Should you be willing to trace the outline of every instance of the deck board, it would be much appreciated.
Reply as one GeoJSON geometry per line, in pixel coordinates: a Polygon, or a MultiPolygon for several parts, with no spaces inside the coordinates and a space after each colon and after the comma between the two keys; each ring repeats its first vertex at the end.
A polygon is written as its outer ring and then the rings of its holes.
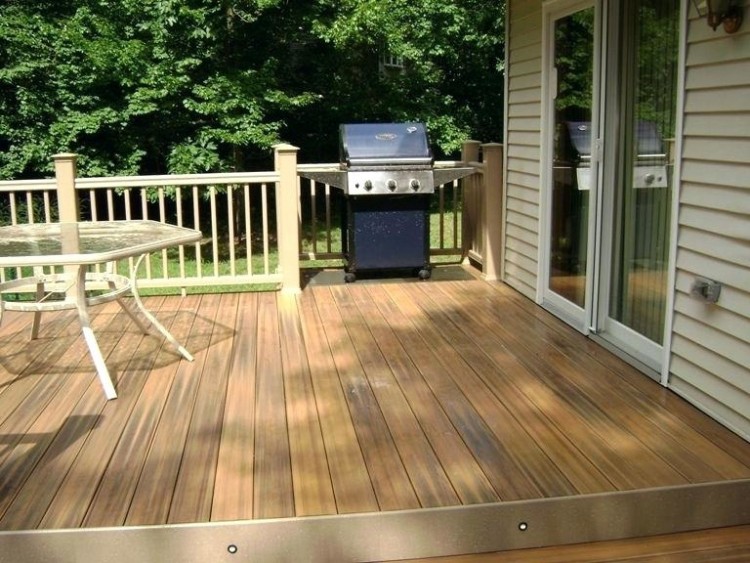
{"type": "Polygon", "coordinates": [[[253,513],[254,485],[253,475],[255,430],[256,364],[258,347],[255,336],[257,332],[258,301],[257,294],[252,294],[241,300],[238,305],[237,316],[234,329],[236,333],[246,336],[235,343],[228,375],[226,401],[216,473],[215,491],[212,508],[212,521],[252,519],[253,513]]]}
{"type": "MultiPolygon", "coordinates": [[[[54,498],[68,480],[68,469],[77,465],[85,474],[87,465],[91,458],[79,454],[89,439],[92,430],[102,424],[104,419],[102,411],[105,406],[101,400],[101,388],[96,380],[79,377],[77,372],[92,373],[93,369],[84,360],[85,356],[74,353],[76,349],[86,348],[78,339],[65,354],[65,359],[56,365],[62,370],[60,376],[68,379],[64,386],[71,385],[71,380],[82,380],[84,384],[78,389],[85,389],[82,395],[78,393],[73,394],[63,413],[55,412],[64,416],[62,420],[47,417],[51,412],[42,413],[37,421],[49,429],[45,437],[36,442],[35,453],[41,454],[37,460],[34,456],[19,455],[13,459],[17,468],[25,467],[30,469],[15,497],[2,511],[0,526],[12,528],[31,529],[39,526],[54,498]],[[56,430],[47,425],[56,425],[56,430]]],[[[97,337],[103,357],[110,358],[122,337],[121,331],[103,331],[97,337]]],[[[97,320],[122,326],[127,331],[131,325],[129,317],[121,310],[112,315],[113,307],[106,307],[97,320]]],[[[103,433],[96,433],[97,438],[107,435],[103,433]]],[[[69,492],[63,489],[62,494],[69,492]]]]}
{"type": "Polygon", "coordinates": [[[134,493],[130,500],[125,525],[149,525],[166,523],[168,517],[188,429],[201,375],[205,365],[206,350],[210,341],[210,331],[216,319],[218,308],[211,301],[190,295],[184,305],[186,310],[199,310],[201,315],[193,319],[190,335],[184,342],[195,358],[194,362],[179,361],[171,354],[168,361],[176,367],[160,420],[152,439],[134,493]]]}
{"type": "MultiPolygon", "coordinates": [[[[145,338],[133,357],[133,364],[128,367],[147,374],[147,380],[128,420],[123,429],[85,518],[85,527],[121,526],[125,521],[130,503],[136,489],[150,445],[157,427],[178,363],[170,361],[159,366],[157,359],[168,344],[155,338],[145,338]]],[[[175,310],[170,311],[163,300],[158,312],[163,324],[178,340],[185,341],[191,328],[193,319],[191,315],[177,314],[175,310]]],[[[198,299],[192,296],[188,299],[197,303],[198,299]]],[[[146,306],[153,309],[151,302],[147,302],[146,306]]],[[[166,351],[163,355],[168,356],[170,352],[166,351]]]]}
{"type": "Polygon", "coordinates": [[[406,560],[402,563],[599,563],[603,562],[652,563],[660,562],[681,563],[744,563],[750,560],[750,526],[738,526],[727,528],[657,536],[645,538],[590,543],[567,546],[560,546],[480,554],[406,560]]]}
{"type": "Polygon", "coordinates": [[[307,355],[300,325],[296,298],[291,295],[281,295],[278,301],[285,394],[295,508],[295,515],[304,516],[336,514],[336,505],[315,398],[307,355]]]}
{"type": "MultiPolygon", "coordinates": [[[[143,388],[150,380],[150,364],[149,357],[153,357],[154,348],[158,349],[158,340],[143,337],[135,332],[118,345],[118,331],[111,331],[116,338],[111,341],[109,356],[105,356],[113,370],[122,365],[133,374],[126,378],[121,378],[119,387],[122,401],[110,402],[105,405],[94,427],[98,431],[89,433],[65,478],[60,484],[40,523],[43,528],[71,528],[80,526],[86,515],[103,474],[118,443],[122,428],[132,420],[132,413],[143,388]]],[[[109,322],[111,326],[118,327],[126,318],[121,316],[109,322]]],[[[129,324],[122,328],[128,331],[132,330],[133,325],[129,324]]],[[[154,308],[159,305],[154,301],[154,308]]]]}
{"type": "Polygon", "coordinates": [[[401,459],[380,407],[370,385],[366,372],[369,366],[361,363],[343,321],[343,317],[336,304],[329,288],[313,288],[312,292],[324,323],[324,328],[337,370],[374,491],[381,510],[394,510],[420,507],[417,495],[411,485],[408,474],[401,459]]]}
{"type": "MultiPolygon", "coordinates": [[[[524,376],[516,380],[516,385],[536,385],[539,394],[548,393],[558,408],[568,412],[571,420],[561,427],[570,432],[574,428],[581,428],[576,433],[596,436],[586,447],[585,454],[607,468],[610,477],[620,489],[647,487],[649,482],[676,483],[688,482],[653,452],[642,444],[617,418],[621,408],[628,409],[628,405],[621,404],[616,394],[608,393],[604,400],[598,395],[600,374],[593,363],[582,376],[595,382],[590,385],[579,385],[580,366],[575,364],[555,346],[548,343],[542,348],[537,341],[531,350],[528,343],[537,338],[536,333],[524,332],[521,317],[514,319],[515,311],[507,310],[493,322],[485,322],[486,309],[478,311],[473,323],[467,323],[466,303],[459,302],[456,308],[459,324],[464,325],[473,342],[504,372],[518,374],[525,368],[524,376]],[[642,453],[636,460],[627,453],[634,450],[642,453]],[[505,328],[505,322],[514,327],[512,331],[505,328]]],[[[643,417],[640,421],[648,432],[648,421],[643,417]]],[[[443,291],[439,301],[444,301],[447,296],[443,291]]],[[[573,442],[580,443],[577,436],[573,442]]]]}
{"type": "Polygon", "coordinates": [[[212,301],[210,307],[217,309],[217,321],[211,329],[209,345],[205,353],[204,367],[193,409],[169,515],[169,523],[186,523],[210,520],[216,467],[220,442],[217,438],[206,440],[205,436],[220,437],[226,395],[228,371],[231,364],[231,356],[233,340],[231,331],[236,320],[238,296],[233,294],[207,296],[203,299],[212,301]]]}
{"type": "MultiPolygon", "coordinates": [[[[370,331],[361,313],[351,297],[351,291],[344,287],[334,287],[333,293],[355,350],[369,382],[374,397],[379,406],[386,424],[422,507],[451,506],[459,503],[457,496],[418,420],[386,360],[380,348],[381,343],[370,331]]],[[[393,350],[388,348],[388,355],[392,356],[393,350]]]]}
{"type": "Polygon", "coordinates": [[[463,361],[461,367],[454,366],[456,382],[462,390],[479,409],[495,436],[503,458],[495,466],[494,472],[497,481],[503,481],[500,495],[503,500],[519,500],[569,494],[574,492],[570,484],[541,448],[534,441],[530,440],[525,428],[519,424],[512,411],[502,399],[503,395],[493,395],[494,386],[507,380],[506,376],[525,376],[530,374],[519,373],[520,367],[502,348],[502,343],[492,342],[489,347],[496,360],[504,355],[509,361],[498,362],[485,353],[469,335],[460,321],[452,304],[433,300],[431,293],[418,290],[402,296],[401,303],[405,307],[407,297],[413,299],[420,308],[419,314],[425,313],[439,329],[443,339],[442,348],[450,344],[463,361]]]}
{"type": "Polygon", "coordinates": [[[195,356],[194,363],[180,358],[159,336],[142,335],[115,303],[93,308],[92,324],[115,377],[119,399],[105,401],[72,311],[44,315],[38,341],[27,341],[32,315],[6,312],[0,332],[0,530],[144,525],[359,513],[524,500],[750,478],[750,445],[654,382],[507,287],[464,277],[453,281],[358,283],[350,285],[310,285],[299,295],[256,293],[148,298],[147,305],[195,356]]]}
{"type": "Polygon", "coordinates": [[[298,304],[303,336],[307,350],[311,379],[315,395],[316,404],[328,462],[328,466],[336,503],[337,512],[341,514],[378,511],[378,505],[350,412],[338,375],[336,365],[327,340],[312,292],[308,291],[298,297],[298,304]]]}
{"type": "Polygon", "coordinates": [[[500,500],[470,450],[444,410],[437,396],[424,378],[417,362],[413,362],[407,351],[410,347],[398,325],[394,326],[369,297],[369,292],[361,287],[351,290],[353,298],[375,341],[384,352],[383,356],[425,435],[461,502],[467,504],[493,502],[500,500]]]}
{"type": "Polygon", "coordinates": [[[258,352],[256,417],[255,424],[255,456],[254,517],[259,518],[290,517],[294,515],[294,504],[289,441],[283,381],[283,371],[276,297],[272,294],[263,294],[259,297],[258,326],[259,347],[258,352]]]}
{"type": "MultiPolygon", "coordinates": [[[[676,448],[679,455],[669,452],[669,460],[690,474],[697,467],[705,472],[694,476],[689,482],[699,482],[713,479],[746,479],[750,459],[746,442],[735,434],[726,432],[718,423],[708,418],[672,392],[656,384],[590,340],[567,328],[560,320],[542,311],[503,286],[477,288],[492,298],[497,290],[510,299],[517,309],[519,321],[531,315],[541,320],[541,324],[535,324],[535,338],[547,346],[556,346],[572,359],[573,366],[589,366],[587,370],[571,369],[568,373],[596,404],[607,405],[614,403],[617,408],[608,408],[606,414],[622,424],[627,423],[632,432],[637,433],[642,441],[665,453],[667,447],[676,448]],[[600,385],[598,381],[606,381],[609,387],[600,385]],[[711,459],[710,468],[704,463],[711,459]],[[624,412],[630,417],[627,421],[624,412]]],[[[522,352],[518,355],[523,361],[538,365],[536,347],[526,347],[528,354],[522,352]]],[[[502,328],[501,318],[496,313],[494,329],[502,328]]],[[[514,335],[515,331],[504,330],[506,334],[514,335]]]]}

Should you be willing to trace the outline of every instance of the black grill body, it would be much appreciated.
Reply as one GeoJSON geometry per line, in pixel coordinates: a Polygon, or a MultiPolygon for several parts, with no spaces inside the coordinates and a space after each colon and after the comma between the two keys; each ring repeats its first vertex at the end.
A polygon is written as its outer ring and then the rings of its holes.
{"type": "Polygon", "coordinates": [[[343,229],[345,254],[347,262],[346,281],[353,282],[359,273],[380,270],[409,270],[410,274],[426,279],[430,277],[429,250],[429,212],[430,196],[423,195],[397,195],[378,197],[350,197],[346,199],[345,225],[343,229]]]}

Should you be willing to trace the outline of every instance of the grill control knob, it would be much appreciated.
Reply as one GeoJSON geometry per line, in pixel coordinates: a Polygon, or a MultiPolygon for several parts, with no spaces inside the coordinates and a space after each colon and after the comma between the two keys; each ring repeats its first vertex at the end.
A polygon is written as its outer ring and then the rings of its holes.
{"type": "Polygon", "coordinates": [[[396,190],[397,186],[397,182],[393,179],[389,179],[386,184],[388,189],[392,192],[396,190]]]}
{"type": "Polygon", "coordinates": [[[367,180],[364,184],[364,189],[369,192],[370,191],[373,189],[373,184],[371,180],[367,180]]]}
{"type": "Polygon", "coordinates": [[[410,186],[413,191],[417,191],[419,190],[421,186],[420,181],[416,179],[412,179],[410,182],[410,186]]]}

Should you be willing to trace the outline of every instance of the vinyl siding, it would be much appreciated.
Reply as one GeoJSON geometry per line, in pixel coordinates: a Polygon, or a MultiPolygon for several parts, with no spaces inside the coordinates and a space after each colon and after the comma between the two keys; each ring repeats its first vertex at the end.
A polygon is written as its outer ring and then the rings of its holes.
{"type": "Polygon", "coordinates": [[[750,27],[748,23],[750,2],[745,2],[745,23],[736,35],[726,35],[720,27],[715,33],[690,10],[692,18],[688,26],[680,202],[678,220],[676,278],[669,387],[750,440],[750,27]],[[720,301],[714,305],[705,304],[689,296],[691,284],[698,276],[714,279],[723,285],[720,301]]]}
{"type": "Polygon", "coordinates": [[[504,278],[507,283],[525,295],[533,299],[536,294],[538,263],[539,233],[541,92],[542,56],[542,18],[541,1],[511,0],[509,4],[510,26],[508,53],[509,60],[508,75],[507,129],[505,145],[507,157],[506,177],[504,278]]]}

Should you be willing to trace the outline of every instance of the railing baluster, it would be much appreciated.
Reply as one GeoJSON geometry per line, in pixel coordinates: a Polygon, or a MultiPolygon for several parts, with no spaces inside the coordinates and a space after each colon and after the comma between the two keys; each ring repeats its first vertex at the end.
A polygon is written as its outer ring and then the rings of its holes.
{"type": "MultiPolygon", "coordinates": [[[[181,227],[183,226],[182,195],[182,189],[178,185],[175,189],[175,199],[177,219],[177,225],[181,227]]],[[[178,247],[178,254],[180,278],[184,279],[186,276],[185,251],[183,244],[178,247]]],[[[182,291],[184,296],[184,286],[182,291]]]]}
{"type": "MultiPolygon", "coordinates": [[[[192,187],[194,223],[194,229],[201,231],[199,198],[198,185],[192,187]]],[[[203,277],[203,269],[201,247],[201,241],[195,242],[197,275],[199,279],[203,277]]]]}
{"type": "Polygon", "coordinates": [[[12,225],[17,225],[18,221],[17,212],[16,195],[13,191],[10,194],[10,217],[12,225]]]}
{"type": "Polygon", "coordinates": [[[233,186],[228,184],[226,193],[227,201],[228,229],[229,260],[230,262],[230,273],[232,277],[236,276],[235,247],[235,243],[234,204],[233,200],[234,196],[233,186]]]}
{"type": "MultiPolygon", "coordinates": [[[[122,196],[124,200],[125,216],[125,220],[132,220],[132,216],[131,195],[132,190],[129,188],[125,188],[122,193],[122,196]]],[[[135,260],[132,256],[128,260],[128,264],[129,272],[133,271],[135,260]]]]}
{"type": "Polygon", "coordinates": [[[110,189],[106,189],[107,206],[108,216],[109,220],[113,220],[117,217],[115,216],[114,203],[114,190],[110,189]]]}
{"type": "MultiPolygon", "coordinates": [[[[159,222],[166,223],[165,194],[164,186],[159,186],[157,194],[158,194],[159,216],[159,222]]],[[[162,261],[162,278],[167,280],[170,276],[169,271],[168,252],[166,248],[161,251],[162,261]]]]}
{"type": "Polygon", "coordinates": [[[317,196],[317,182],[313,180],[310,180],[310,188],[311,226],[312,248],[313,255],[318,253],[318,237],[317,214],[316,210],[317,196]]]}
{"type": "Polygon", "coordinates": [[[453,188],[452,192],[453,200],[453,248],[460,251],[459,240],[459,226],[458,222],[459,212],[459,195],[460,185],[458,180],[453,181],[453,188]]]}
{"type": "Polygon", "coordinates": [[[269,256],[269,237],[268,214],[267,184],[263,183],[261,187],[262,201],[262,220],[263,252],[264,274],[268,275],[270,273],[269,256]]]}
{"type": "Polygon", "coordinates": [[[325,202],[326,238],[326,252],[330,254],[332,251],[332,239],[331,216],[331,187],[329,184],[325,184],[325,202]]]}
{"type": "Polygon", "coordinates": [[[35,223],[34,209],[32,193],[31,191],[27,191],[26,194],[27,216],[27,223],[35,223]]]}
{"type": "Polygon", "coordinates": [[[209,189],[210,210],[211,216],[212,242],[212,250],[213,270],[214,276],[219,276],[219,255],[217,221],[216,187],[212,185],[209,189]]]}
{"type": "MultiPolygon", "coordinates": [[[[143,187],[140,191],[141,198],[141,207],[142,219],[148,219],[148,196],[147,194],[148,188],[143,187]]],[[[148,279],[152,279],[151,264],[151,257],[147,256],[144,260],[146,267],[146,276],[148,279]]]]}
{"type": "Polygon", "coordinates": [[[51,218],[51,207],[49,191],[45,190],[43,193],[43,200],[45,219],[45,223],[51,223],[52,219],[51,218]]]}
{"type": "Polygon", "coordinates": [[[245,229],[245,238],[247,269],[247,274],[252,276],[253,272],[252,261],[253,256],[252,247],[252,224],[251,209],[250,188],[250,184],[244,184],[244,207],[245,229]]]}

